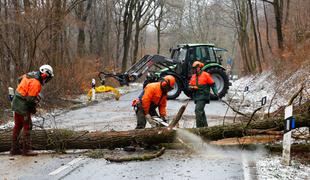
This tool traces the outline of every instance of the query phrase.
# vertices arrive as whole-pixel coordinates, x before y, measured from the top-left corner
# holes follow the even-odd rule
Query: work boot
[[[12,146],[10,151],[10,155],[13,155],[11,156],[16,155],[21,155],[22,153],[23,152],[19,149],[18,142],[14,140],[12,142]]]
[[[27,136],[23,141],[23,151],[22,155],[25,156],[37,156],[38,154],[32,151],[31,148],[31,143],[30,136]]]

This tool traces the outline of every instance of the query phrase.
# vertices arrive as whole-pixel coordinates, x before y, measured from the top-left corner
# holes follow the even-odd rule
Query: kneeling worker
[[[156,113],[156,108],[158,108],[161,119],[163,119],[166,123],[167,121],[167,117],[166,119],[167,114],[166,110],[167,102],[167,93],[171,90],[173,89],[175,83],[175,79],[172,75],[167,75],[159,82],[149,83],[144,89],[139,98],[133,101],[133,105],[135,108],[136,115],[137,119],[137,124],[136,129],[141,129],[145,128],[146,124],[146,121],[152,123],[151,117],[154,116],[158,116],[157,111]]]
[[[192,66],[193,70],[193,74],[190,80],[189,86],[193,91],[193,100],[195,101],[196,107],[195,105],[196,125],[198,127],[206,127],[208,126],[207,122],[207,118],[204,110],[205,104],[209,104],[210,100],[210,86],[212,89],[214,94],[218,97],[218,92],[215,84],[210,74],[202,70],[202,67],[204,67],[204,64],[198,61],[195,61]]]

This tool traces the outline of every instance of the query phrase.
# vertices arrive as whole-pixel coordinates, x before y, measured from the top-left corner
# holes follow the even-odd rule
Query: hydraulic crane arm
[[[102,84],[104,85],[105,83],[106,78],[110,78],[110,77],[114,78],[119,81],[120,85],[129,85],[129,83],[134,82],[147,72],[148,72],[149,68],[153,66],[160,67],[171,68],[169,67],[178,63],[178,62],[172,59],[159,55],[146,55],[129,68],[126,72],[122,73],[113,73],[99,72],[98,76]]]

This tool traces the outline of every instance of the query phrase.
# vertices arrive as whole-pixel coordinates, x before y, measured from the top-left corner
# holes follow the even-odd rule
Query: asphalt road
[[[112,163],[102,159],[91,159],[84,156],[78,151],[65,154],[58,154],[47,152],[42,153],[37,157],[30,157],[16,156],[12,157],[7,154],[0,155],[0,175],[1,179],[70,179],[74,180],[79,179],[151,179],[256,179],[254,160],[261,156],[261,152],[251,152],[241,151],[237,149],[228,151],[214,148],[202,143],[197,153],[193,154],[189,154],[181,150],[167,150],[163,156],[149,161],[120,163]],[[103,102],[84,108],[68,112],[54,118],[56,119],[47,120],[45,126],[48,127],[67,128],[75,130],[88,130],[93,131],[98,130],[102,131],[111,130],[126,130],[133,129],[136,125],[136,121],[134,113],[131,106],[132,99],[136,97],[139,92],[133,92],[121,97],[120,101],[111,100]],[[210,126],[222,123],[224,115],[228,116],[227,122],[234,114],[228,110],[226,106],[219,102],[213,101],[205,108],[208,118],[208,122]],[[190,101],[183,118],[180,122],[180,127],[195,127],[194,114],[194,103]],[[171,117],[176,114],[181,105],[189,100],[183,95],[177,100],[168,101],[168,112]],[[198,137],[192,137],[195,142]]]

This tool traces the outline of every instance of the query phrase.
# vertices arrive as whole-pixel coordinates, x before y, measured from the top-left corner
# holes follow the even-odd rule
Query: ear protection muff
[[[41,76],[43,79],[47,78],[47,74],[43,73],[42,72]]]
[[[170,83],[168,79],[168,81],[163,78],[162,77],[161,83],[162,87],[167,87]]]

